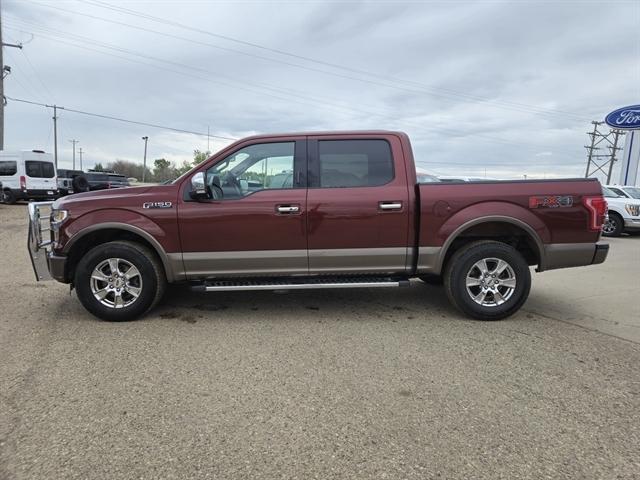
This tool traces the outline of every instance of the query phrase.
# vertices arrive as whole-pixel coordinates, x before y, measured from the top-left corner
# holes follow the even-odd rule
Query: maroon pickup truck
[[[168,283],[187,282],[198,291],[267,290],[406,286],[411,278],[442,283],[452,304],[471,318],[498,320],[516,312],[527,299],[531,282],[529,266],[537,266],[537,271],[602,263],[608,254],[608,245],[598,243],[607,206],[599,182],[591,179],[433,183],[418,184],[409,137],[402,132],[368,131],[287,134],[256,136],[240,140],[216,154],[170,184],[81,193],[50,202],[30,203],[29,250],[38,281],[50,278],[73,285],[82,304],[97,317],[113,321],[139,318],[159,301]]]

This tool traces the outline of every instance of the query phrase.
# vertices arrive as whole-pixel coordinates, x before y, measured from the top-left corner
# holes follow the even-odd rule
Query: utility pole
[[[75,160],[76,156],[75,157],[76,149],[76,144],[80,142],[79,141],[74,139],[70,140],[69,140],[73,145],[73,161],[72,165],[73,165],[72,169],[75,170],[75,166],[76,164]]]
[[[58,152],[57,131],[57,106],[53,104],[53,109],[54,113],[53,117],[54,127],[54,160],[56,169],[57,171],[58,165]]]
[[[82,158],[83,152],[82,147],[80,147],[79,150],[79,155],[80,169],[82,172],[83,168],[83,156]]]
[[[0,2],[0,75],[0,150],[4,150],[4,109],[6,101],[4,94],[4,86],[5,70],[9,74],[11,70],[9,66],[5,67],[3,59],[3,48],[4,46],[22,49],[22,44],[14,44],[4,43],[2,40],[2,7]]]
[[[143,164],[142,179],[142,183],[146,182],[145,181],[146,166],[147,146],[149,136],[143,136],[142,139],[143,139],[145,143],[144,150]]]
[[[625,135],[625,131],[612,129],[607,133],[600,132],[599,128],[605,122],[591,121],[594,126],[593,131],[587,133],[591,139],[590,145],[586,146],[588,154],[585,178],[593,176],[599,172],[606,177],[606,183],[610,184],[614,164],[617,160],[616,155],[621,149],[618,145],[621,136]],[[600,144],[605,145],[609,152],[601,154],[597,152],[601,149]]]

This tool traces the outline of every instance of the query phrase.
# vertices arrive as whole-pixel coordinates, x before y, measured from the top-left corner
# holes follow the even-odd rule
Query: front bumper
[[[640,230],[640,218],[629,218],[624,220],[624,229],[627,230]]]
[[[37,281],[51,280],[53,278],[50,272],[50,258],[52,243],[50,239],[44,240],[43,232],[50,236],[49,230],[50,230],[49,216],[53,202],[31,202],[28,206],[28,213],[29,219],[27,247],[31,262]]]
[[[568,243],[566,244],[549,244],[544,246],[544,256],[537,270],[539,272],[555,269],[583,266],[603,263],[608,255],[609,248],[609,244],[601,243]]]

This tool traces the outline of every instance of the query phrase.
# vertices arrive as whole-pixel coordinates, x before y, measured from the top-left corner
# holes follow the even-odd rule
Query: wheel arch
[[[175,281],[175,273],[170,259],[161,244],[151,235],[142,229],[133,225],[116,222],[106,222],[84,228],[71,237],[64,247],[63,252],[68,258],[65,268],[65,278],[72,280],[77,265],[81,257],[92,248],[103,243],[120,240],[127,240],[136,242],[146,246],[157,255],[162,264],[167,281],[171,282]]]
[[[524,221],[507,215],[489,215],[468,220],[457,227],[449,234],[441,247],[421,247],[420,255],[425,257],[419,262],[418,270],[423,272],[430,273],[442,274],[449,260],[455,252],[468,243],[480,240],[497,240],[512,246],[521,253],[529,264],[543,266],[545,262],[545,254],[544,243],[541,237],[533,227]]]

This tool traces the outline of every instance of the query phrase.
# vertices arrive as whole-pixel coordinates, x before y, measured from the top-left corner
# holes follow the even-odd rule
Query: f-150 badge
[[[148,209],[149,209],[172,208],[172,202],[165,201],[161,202],[147,202],[143,203],[143,208]]]

